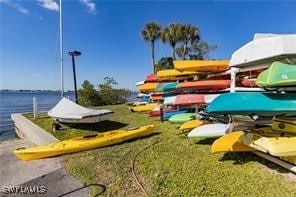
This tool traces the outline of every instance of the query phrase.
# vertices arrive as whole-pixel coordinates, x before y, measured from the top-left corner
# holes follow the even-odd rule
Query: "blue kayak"
[[[164,115],[164,119],[168,119],[172,116],[178,114],[180,114],[188,112],[188,110],[179,110],[179,111],[165,112]]]
[[[235,93],[228,93],[222,94],[212,101],[208,107],[207,112],[212,114],[231,115],[248,115],[271,116],[291,116],[296,115],[296,94],[273,93],[251,92],[237,92]]]

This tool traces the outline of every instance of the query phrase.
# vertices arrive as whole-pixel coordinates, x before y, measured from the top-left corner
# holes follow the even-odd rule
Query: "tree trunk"
[[[155,73],[155,63],[154,50],[154,41],[151,41],[151,46],[152,60],[152,71],[154,75]]]
[[[187,41],[185,41],[184,44],[183,52],[182,56],[182,60],[184,60],[186,55],[187,47]]]
[[[173,51],[172,50],[173,54],[173,60],[176,60],[175,51],[175,44],[176,46],[175,42],[173,45],[172,43],[172,47]]]

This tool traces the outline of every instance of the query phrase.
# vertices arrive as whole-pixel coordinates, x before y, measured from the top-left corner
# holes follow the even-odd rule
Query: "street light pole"
[[[67,53],[72,57],[72,61],[73,73],[74,83],[75,97],[75,101],[78,105],[77,87],[76,78],[75,60],[74,56],[78,56],[81,55],[81,52],[77,51],[75,51]]]

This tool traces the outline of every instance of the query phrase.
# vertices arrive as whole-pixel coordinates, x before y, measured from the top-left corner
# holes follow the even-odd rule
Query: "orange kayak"
[[[179,83],[178,87],[176,88],[181,89],[190,89],[207,90],[219,90],[229,88],[230,86],[231,81],[229,80],[203,80],[199,81],[195,81],[185,82]]]

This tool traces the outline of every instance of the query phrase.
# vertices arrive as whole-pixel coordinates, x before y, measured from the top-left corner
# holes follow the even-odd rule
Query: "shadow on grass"
[[[195,143],[197,144],[206,145],[210,145],[214,143],[214,141],[218,138],[204,138],[199,140]]]
[[[104,132],[114,130],[116,130],[127,126],[129,124],[113,121],[108,120],[100,122],[93,124],[69,124],[63,123],[63,125],[65,125],[71,128],[73,128],[81,130],[87,130],[99,132]],[[63,127],[60,129],[63,130]]]
[[[280,173],[289,173],[290,171],[276,164],[255,154],[251,152],[237,152],[239,153],[231,152],[227,152],[229,153],[224,153],[221,159],[218,160],[221,161],[233,161],[233,164],[236,165],[241,165],[245,164],[249,162],[258,162],[262,164],[271,169],[275,170]]]

